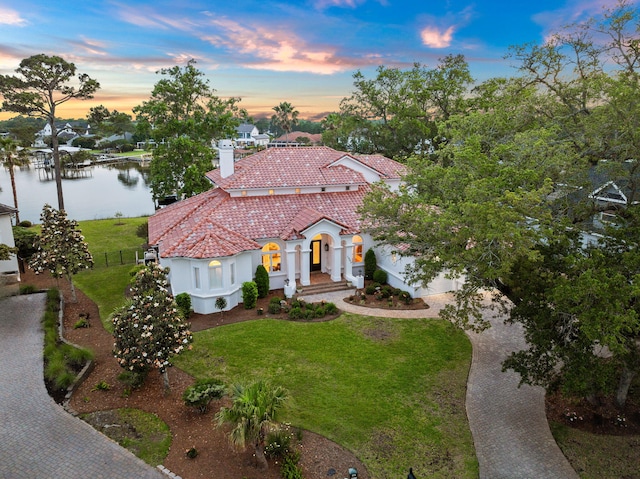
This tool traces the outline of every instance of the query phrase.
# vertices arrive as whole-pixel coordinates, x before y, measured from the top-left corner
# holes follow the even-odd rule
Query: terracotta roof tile
[[[261,248],[257,241],[277,238],[290,239],[303,236],[305,229],[324,219],[334,222],[342,228],[341,234],[355,234],[361,231],[362,224],[357,210],[370,189],[362,175],[341,165],[330,165],[347,154],[324,147],[306,148],[278,148],[268,149],[237,162],[234,175],[222,180],[217,169],[207,174],[219,187],[161,209],[149,219],[149,243],[159,245],[162,257],[174,257],[209,258],[234,255],[242,251]],[[316,184],[320,185],[343,184],[351,180],[361,184],[357,189],[331,192],[232,197],[224,189]],[[356,158],[391,178],[401,170],[401,165],[377,155],[369,155],[366,159]]]

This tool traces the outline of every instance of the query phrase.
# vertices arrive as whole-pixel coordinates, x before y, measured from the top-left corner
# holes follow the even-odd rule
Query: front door
[[[310,271],[321,271],[321,240],[312,240],[311,243],[310,267]]]

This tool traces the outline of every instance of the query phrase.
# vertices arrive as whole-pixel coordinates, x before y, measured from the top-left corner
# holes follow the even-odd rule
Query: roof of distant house
[[[14,214],[18,211],[17,209],[7,205],[0,203],[0,215]]]
[[[303,137],[308,138],[312,144],[322,144],[322,134],[313,134],[305,132],[299,131],[293,131],[272,140],[275,142],[296,142],[296,138]]]

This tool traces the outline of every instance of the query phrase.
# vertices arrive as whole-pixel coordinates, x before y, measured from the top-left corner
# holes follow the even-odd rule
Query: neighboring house
[[[60,143],[69,143],[75,138],[79,136],[77,131],[84,129],[85,131],[85,136],[88,136],[90,127],[88,126],[75,125],[73,126],[69,123],[56,125],[58,136]],[[47,122],[42,129],[35,134],[35,140],[33,146],[37,148],[46,147],[45,138],[50,137],[52,134],[51,126]]]
[[[104,144],[122,140],[126,142],[132,142],[133,138],[133,134],[129,132],[125,132],[124,134],[115,134],[105,138],[103,138],[96,142],[96,147]]]
[[[256,126],[246,123],[244,123],[236,127],[237,136],[234,142],[237,147],[241,148],[255,146],[265,146],[270,142],[270,137],[266,134],[260,134]]]
[[[407,290],[414,296],[424,295],[427,291],[419,285],[406,285],[402,272],[412,259],[400,257],[386,248],[377,248],[370,237],[362,231],[362,221],[357,211],[373,182],[383,181],[394,191],[399,187],[406,168],[401,164],[379,155],[355,156],[326,147],[269,148],[234,163],[232,141],[224,140],[219,143],[220,167],[206,174],[216,187],[206,192],[170,205],[156,212],[149,220],[149,243],[158,249],[160,264],[170,268],[170,279],[173,294],[189,293],[195,312],[206,314],[217,311],[215,300],[220,297],[226,298],[228,310],[242,302],[241,291],[242,283],[253,279],[257,266],[261,264],[269,271],[271,289],[284,289],[286,297],[291,297],[299,286],[310,286],[312,275],[323,274],[335,282],[348,281],[359,287],[364,286],[364,252],[375,247],[379,267],[388,272],[390,285]],[[429,293],[435,294],[456,289],[456,282],[440,278],[428,287]]]
[[[276,138],[272,141],[269,146],[275,146],[279,147],[283,146],[318,145],[322,145],[322,134],[313,134],[305,132],[299,131],[293,131]],[[306,139],[304,143],[297,141],[302,138]]]
[[[9,260],[0,261],[0,297],[19,294],[19,287],[20,277],[17,257],[13,255]],[[12,227],[12,222],[11,218],[18,211],[14,208],[0,203],[0,244],[5,244],[10,247],[14,247],[15,245]]]

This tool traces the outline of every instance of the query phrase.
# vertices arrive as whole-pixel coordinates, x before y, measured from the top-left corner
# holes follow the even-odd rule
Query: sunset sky
[[[513,69],[504,58],[510,45],[542,41],[561,26],[601,13],[603,6],[613,6],[615,0],[502,0],[478,1],[440,0],[307,0],[283,2],[271,0],[165,1],[103,1],[63,2],[34,0],[10,1],[0,0],[0,74],[13,74],[21,59],[40,53],[61,56],[100,82],[101,88],[94,99],[72,105],[58,112],[64,117],[84,118],[90,107],[100,105],[126,112],[148,98],[154,85],[161,77],[155,73],[158,69],[184,64],[192,57],[221,97],[235,96],[243,98],[240,105],[256,116],[273,113],[272,107],[284,101],[291,102],[303,118],[318,119],[339,108],[339,101],[353,91],[353,73],[359,70],[371,79],[377,66],[409,68],[415,61],[433,68],[446,54],[463,54],[469,63],[472,75],[478,81],[497,76],[512,75]],[[14,113],[0,113],[0,119],[11,118]]]

